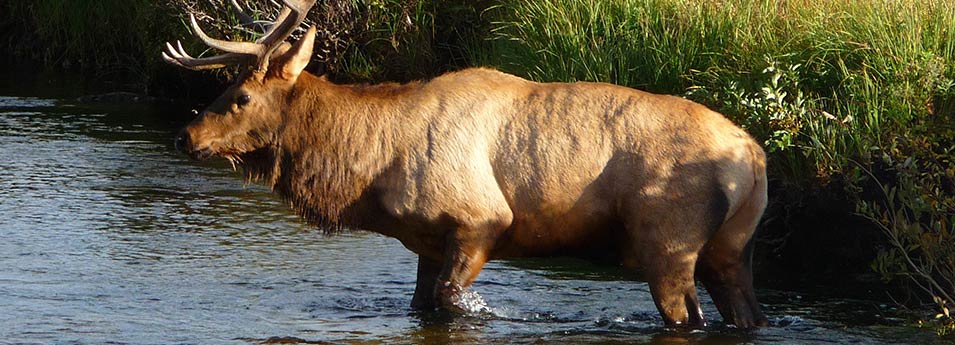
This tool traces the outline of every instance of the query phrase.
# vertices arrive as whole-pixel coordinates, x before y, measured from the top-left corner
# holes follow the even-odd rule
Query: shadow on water
[[[663,329],[646,285],[629,272],[570,259],[543,259],[491,262],[472,288],[487,302],[470,316],[454,316],[439,312],[416,313],[409,310],[417,259],[395,240],[357,231],[328,236],[305,226],[266,188],[245,185],[225,162],[193,162],[174,152],[171,139],[186,118],[153,107],[95,106],[27,97],[0,97],[0,239],[0,339],[14,343],[264,343],[273,344],[389,343],[419,344],[499,343],[666,344],[811,343],[859,343],[874,344],[942,342],[930,331],[905,326],[904,314],[882,303],[764,289],[757,291],[773,326],[748,333],[724,326],[707,295],[700,296],[711,326],[702,331],[678,331]]]

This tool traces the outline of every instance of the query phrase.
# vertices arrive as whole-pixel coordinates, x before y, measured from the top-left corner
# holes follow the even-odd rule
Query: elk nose
[[[175,138],[175,148],[179,151],[184,153],[188,153],[189,148],[191,145],[191,141],[188,133],[184,130]]]

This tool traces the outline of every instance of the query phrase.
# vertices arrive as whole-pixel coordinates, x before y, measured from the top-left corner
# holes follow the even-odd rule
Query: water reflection
[[[344,343],[619,343],[718,344],[737,343],[840,342],[885,343],[938,341],[931,333],[902,328],[887,307],[863,301],[831,300],[785,292],[758,291],[775,326],[748,334],[716,323],[704,332],[685,332],[662,329],[647,287],[628,272],[571,260],[527,260],[490,263],[474,286],[491,308],[471,316],[412,312],[408,307],[414,287],[416,259],[396,241],[369,233],[350,232],[329,236],[303,225],[282,202],[263,187],[245,185],[223,162],[195,163],[174,152],[171,139],[181,122],[148,108],[94,108],[31,98],[0,97],[0,230],[0,339],[14,343]],[[700,296],[709,320],[720,320],[706,294]]]

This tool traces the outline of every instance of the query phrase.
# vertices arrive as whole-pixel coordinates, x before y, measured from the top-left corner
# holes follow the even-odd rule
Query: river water
[[[872,344],[941,342],[931,330],[910,327],[893,307],[878,302],[837,298],[761,288],[757,292],[773,326],[746,333],[723,326],[712,302],[703,294],[704,310],[713,324],[704,331],[684,332],[663,329],[645,283],[634,280],[624,272],[566,258],[490,262],[472,288],[487,304],[468,316],[411,312],[409,305],[414,286],[416,258],[395,240],[359,230],[329,235],[303,225],[282,201],[261,186],[249,186],[224,162],[194,162],[174,151],[171,141],[183,118],[149,107],[89,106],[63,101],[25,97],[0,97],[0,343],[51,344],[383,343],[680,343],[725,344],[849,343]]]

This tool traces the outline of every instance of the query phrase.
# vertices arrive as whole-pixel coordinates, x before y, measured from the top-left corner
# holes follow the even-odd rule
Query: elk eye
[[[238,97],[236,101],[237,105],[242,106],[246,105],[247,104],[251,101],[251,96],[246,94],[243,94]]]

